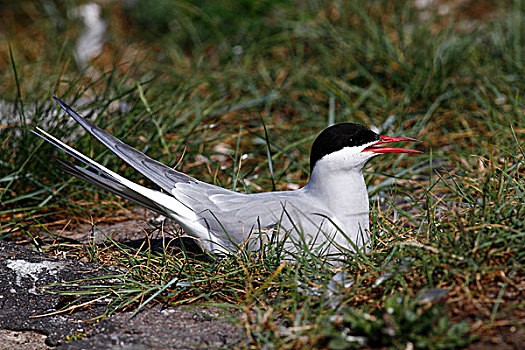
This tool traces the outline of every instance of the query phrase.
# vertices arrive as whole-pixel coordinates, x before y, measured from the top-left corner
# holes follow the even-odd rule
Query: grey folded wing
[[[177,171],[147,156],[141,152],[126,144],[120,140],[94,124],[80,115],[63,102],[57,98],[53,97],[56,102],[76,121],[90,133],[94,137],[103,144],[121,159],[152,181],[161,188],[169,192],[173,189],[175,183],[182,182],[190,183],[191,182],[197,182],[197,180],[183,173]]]
[[[223,242],[230,242],[236,244],[243,244],[250,240],[269,239],[280,239],[294,227],[293,218],[298,218],[298,210],[294,205],[294,201],[291,197],[291,192],[271,192],[255,194],[248,194],[238,193],[208,184],[182,183],[177,183],[172,192],[176,199],[192,208],[203,224],[212,234]],[[268,237],[261,237],[262,233]],[[282,237],[272,237],[277,235]]]
[[[304,207],[304,203],[293,203],[292,192],[274,192],[248,195],[235,192],[216,186],[202,182],[175,170],[149,157],[126,144],[81,116],[59,99],[54,97],[55,101],[93,136],[119,157],[195,213],[203,225],[214,236],[230,248],[236,244],[241,244],[249,240],[252,235],[264,232],[276,232],[273,228],[282,227],[289,231],[295,224],[291,216],[297,217],[297,207]],[[65,170],[74,175],[141,204],[150,209],[158,212],[164,209],[153,201],[112,181],[111,177],[101,177],[94,173],[68,163],[62,162]],[[78,159],[83,159],[77,154],[73,155]],[[47,137],[48,141],[55,142],[52,138]],[[292,209],[296,215],[289,215]],[[87,164],[93,165],[91,160]],[[99,172],[100,167],[95,167]]]

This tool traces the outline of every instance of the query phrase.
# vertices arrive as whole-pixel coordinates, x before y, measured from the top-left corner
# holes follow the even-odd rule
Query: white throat
[[[310,179],[305,189],[319,200],[325,203],[330,210],[336,214],[365,213],[367,216],[369,211],[368,204],[368,195],[366,186],[362,172],[362,168],[341,169],[333,166],[323,160],[318,161],[311,174]]]
[[[361,152],[361,148],[351,147],[347,147],[335,152],[324,156],[316,162],[310,176],[310,179],[305,189],[322,201],[328,204],[331,211],[338,213],[352,211],[355,213],[364,212],[368,215],[368,195],[363,175],[362,170],[367,161],[375,155],[370,152]]]
[[[356,154],[355,149],[344,149],[328,155],[317,161],[311,173],[309,183],[303,188],[312,198],[322,204],[331,214],[332,218],[352,241],[359,246],[363,246],[369,240],[369,202],[367,189],[362,172],[362,168],[373,155],[369,153]],[[345,240],[341,238],[340,244],[345,245]]]

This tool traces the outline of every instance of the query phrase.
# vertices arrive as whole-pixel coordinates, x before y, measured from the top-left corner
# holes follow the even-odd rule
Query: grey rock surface
[[[70,313],[57,312],[73,298],[46,292],[58,287],[48,287],[53,283],[77,280],[108,273],[97,265],[51,256],[0,240],[0,348],[9,348],[48,349],[52,347],[63,349],[188,349],[232,348],[244,339],[242,330],[233,323],[220,318],[216,310],[209,308],[162,308],[158,306],[143,310],[133,317],[131,312],[116,314],[98,323],[89,320],[104,313],[105,303],[93,303],[90,308]],[[67,337],[75,339],[81,338],[75,341],[67,341]]]
[[[9,243],[0,241],[0,329],[18,331],[29,330],[48,335],[46,343],[52,346],[56,345],[67,336],[84,333],[90,326],[89,322],[78,323],[104,312],[104,305],[95,305],[88,311],[80,311],[72,314],[64,313],[53,314],[71,300],[62,296],[43,292],[42,288],[53,283],[81,279],[103,273],[99,267],[89,264],[50,256]],[[51,314],[49,317],[41,315]]]
[[[90,336],[82,340],[61,345],[58,349],[76,350],[85,349],[227,349],[233,348],[243,340],[242,330],[231,323],[214,319],[217,314],[207,308],[193,308],[189,309],[179,308],[162,309],[156,308],[144,311],[133,317],[128,313],[118,314],[102,322],[96,326]]]
[[[51,349],[52,347],[45,345],[46,335],[36,332],[32,331],[20,331],[0,330],[0,349],[13,349],[36,350],[44,350]]]

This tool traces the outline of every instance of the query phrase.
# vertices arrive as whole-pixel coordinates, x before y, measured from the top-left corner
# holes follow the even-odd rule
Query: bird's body
[[[59,160],[66,172],[135,202],[149,209],[170,217],[176,221],[188,235],[195,237],[206,251],[214,253],[234,252],[240,249],[259,250],[263,245],[281,243],[285,251],[294,252],[306,245],[319,254],[331,254],[364,246],[368,240],[369,211],[368,196],[362,169],[368,160],[378,153],[420,153],[416,151],[385,147],[372,147],[379,144],[397,141],[417,141],[413,139],[380,136],[360,125],[348,123],[334,125],[322,132],[313,144],[311,156],[311,173],[309,183],[300,190],[251,194],[239,193],[200,181],[157,162],[119,140],[80,116],[61,101],[55,98],[62,108],[96,138],[123,160],[152,181],[164,191],[150,189],[126,179],[63,143],[37,127],[39,136],[91,167],[83,168],[63,160]]]
[[[209,241],[205,248],[211,251],[221,251],[221,247],[232,252],[236,249],[235,245],[246,245],[252,250],[260,249],[261,243],[266,243],[276,238],[275,233],[282,239],[286,234],[290,235],[284,243],[286,251],[294,251],[301,242],[307,243],[309,247],[321,249],[326,253],[341,249],[352,249],[343,233],[350,232],[350,240],[360,246],[366,241],[368,225],[368,198],[361,171],[347,176],[348,181],[360,181],[364,184],[358,188],[347,186],[342,190],[334,187],[330,194],[315,182],[322,179],[314,176],[307,186],[295,191],[269,192],[253,194],[239,193],[204,183],[178,183],[172,191],[173,197],[191,208],[198,218],[190,223],[175,214],[174,219],[184,227],[186,232],[199,232],[198,237]],[[337,201],[346,205],[330,205]],[[332,244],[326,244],[328,240],[333,240]]]

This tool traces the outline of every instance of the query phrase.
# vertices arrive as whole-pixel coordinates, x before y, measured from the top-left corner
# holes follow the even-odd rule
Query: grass
[[[489,1],[457,7],[451,2],[451,14],[440,16],[437,9],[416,9],[410,1],[311,2],[272,1],[261,7],[247,0],[242,8],[216,8],[213,2],[161,2],[165,9],[151,9],[159,19],[149,32],[144,13],[116,4],[104,4],[103,13],[111,20],[104,52],[84,70],[76,68],[71,54],[82,25],[66,15],[75,2],[46,1],[9,5],[3,32],[11,46],[0,48],[1,97],[13,107],[0,128],[0,196],[1,236],[6,240],[31,243],[36,249],[118,267],[122,273],[108,272],[107,278],[90,281],[85,290],[75,291],[71,309],[92,299],[109,297],[108,313],[152,303],[220,305],[247,330],[247,347],[303,348],[308,347],[343,348],[378,347],[455,348],[477,340],[485,341],[499,332],[523,332],[523,312],[524,210],[523,79],[523,2],[515,0],[496,5]],[[85,244],[60,238],[61,230],[75,230],[82,222],[112,223],[132,214],[127,202],[101,192],[58,171],[49,160],[54,151],[27,132],[38,124],[108,167],[145,183],[104,149],[57,113],[49,96],[58,95],[87,116],[94,115],[97,124],[152,157],[200,179],[245,192],[292,188],[307,182],[309,146],[316,134],[331,122],[352,121],[372,126],[384,133],[422,138],[425,155],[385,156],[368,164],[366,178],[371,196],[373,248],[367,255],[348,256],[337,284],[334,268],[314,262],[306,253],[295,262],[281,263],[276,251],[211,260],[182,249],[169,249],[177,243],[173,229],[152,228],[142,246],[136,248],[108,238],[105,244]],[[157,237],[163,237],[163,250],[152,249]],[[163,19],[162,12],[174,14],[174,21]]]

